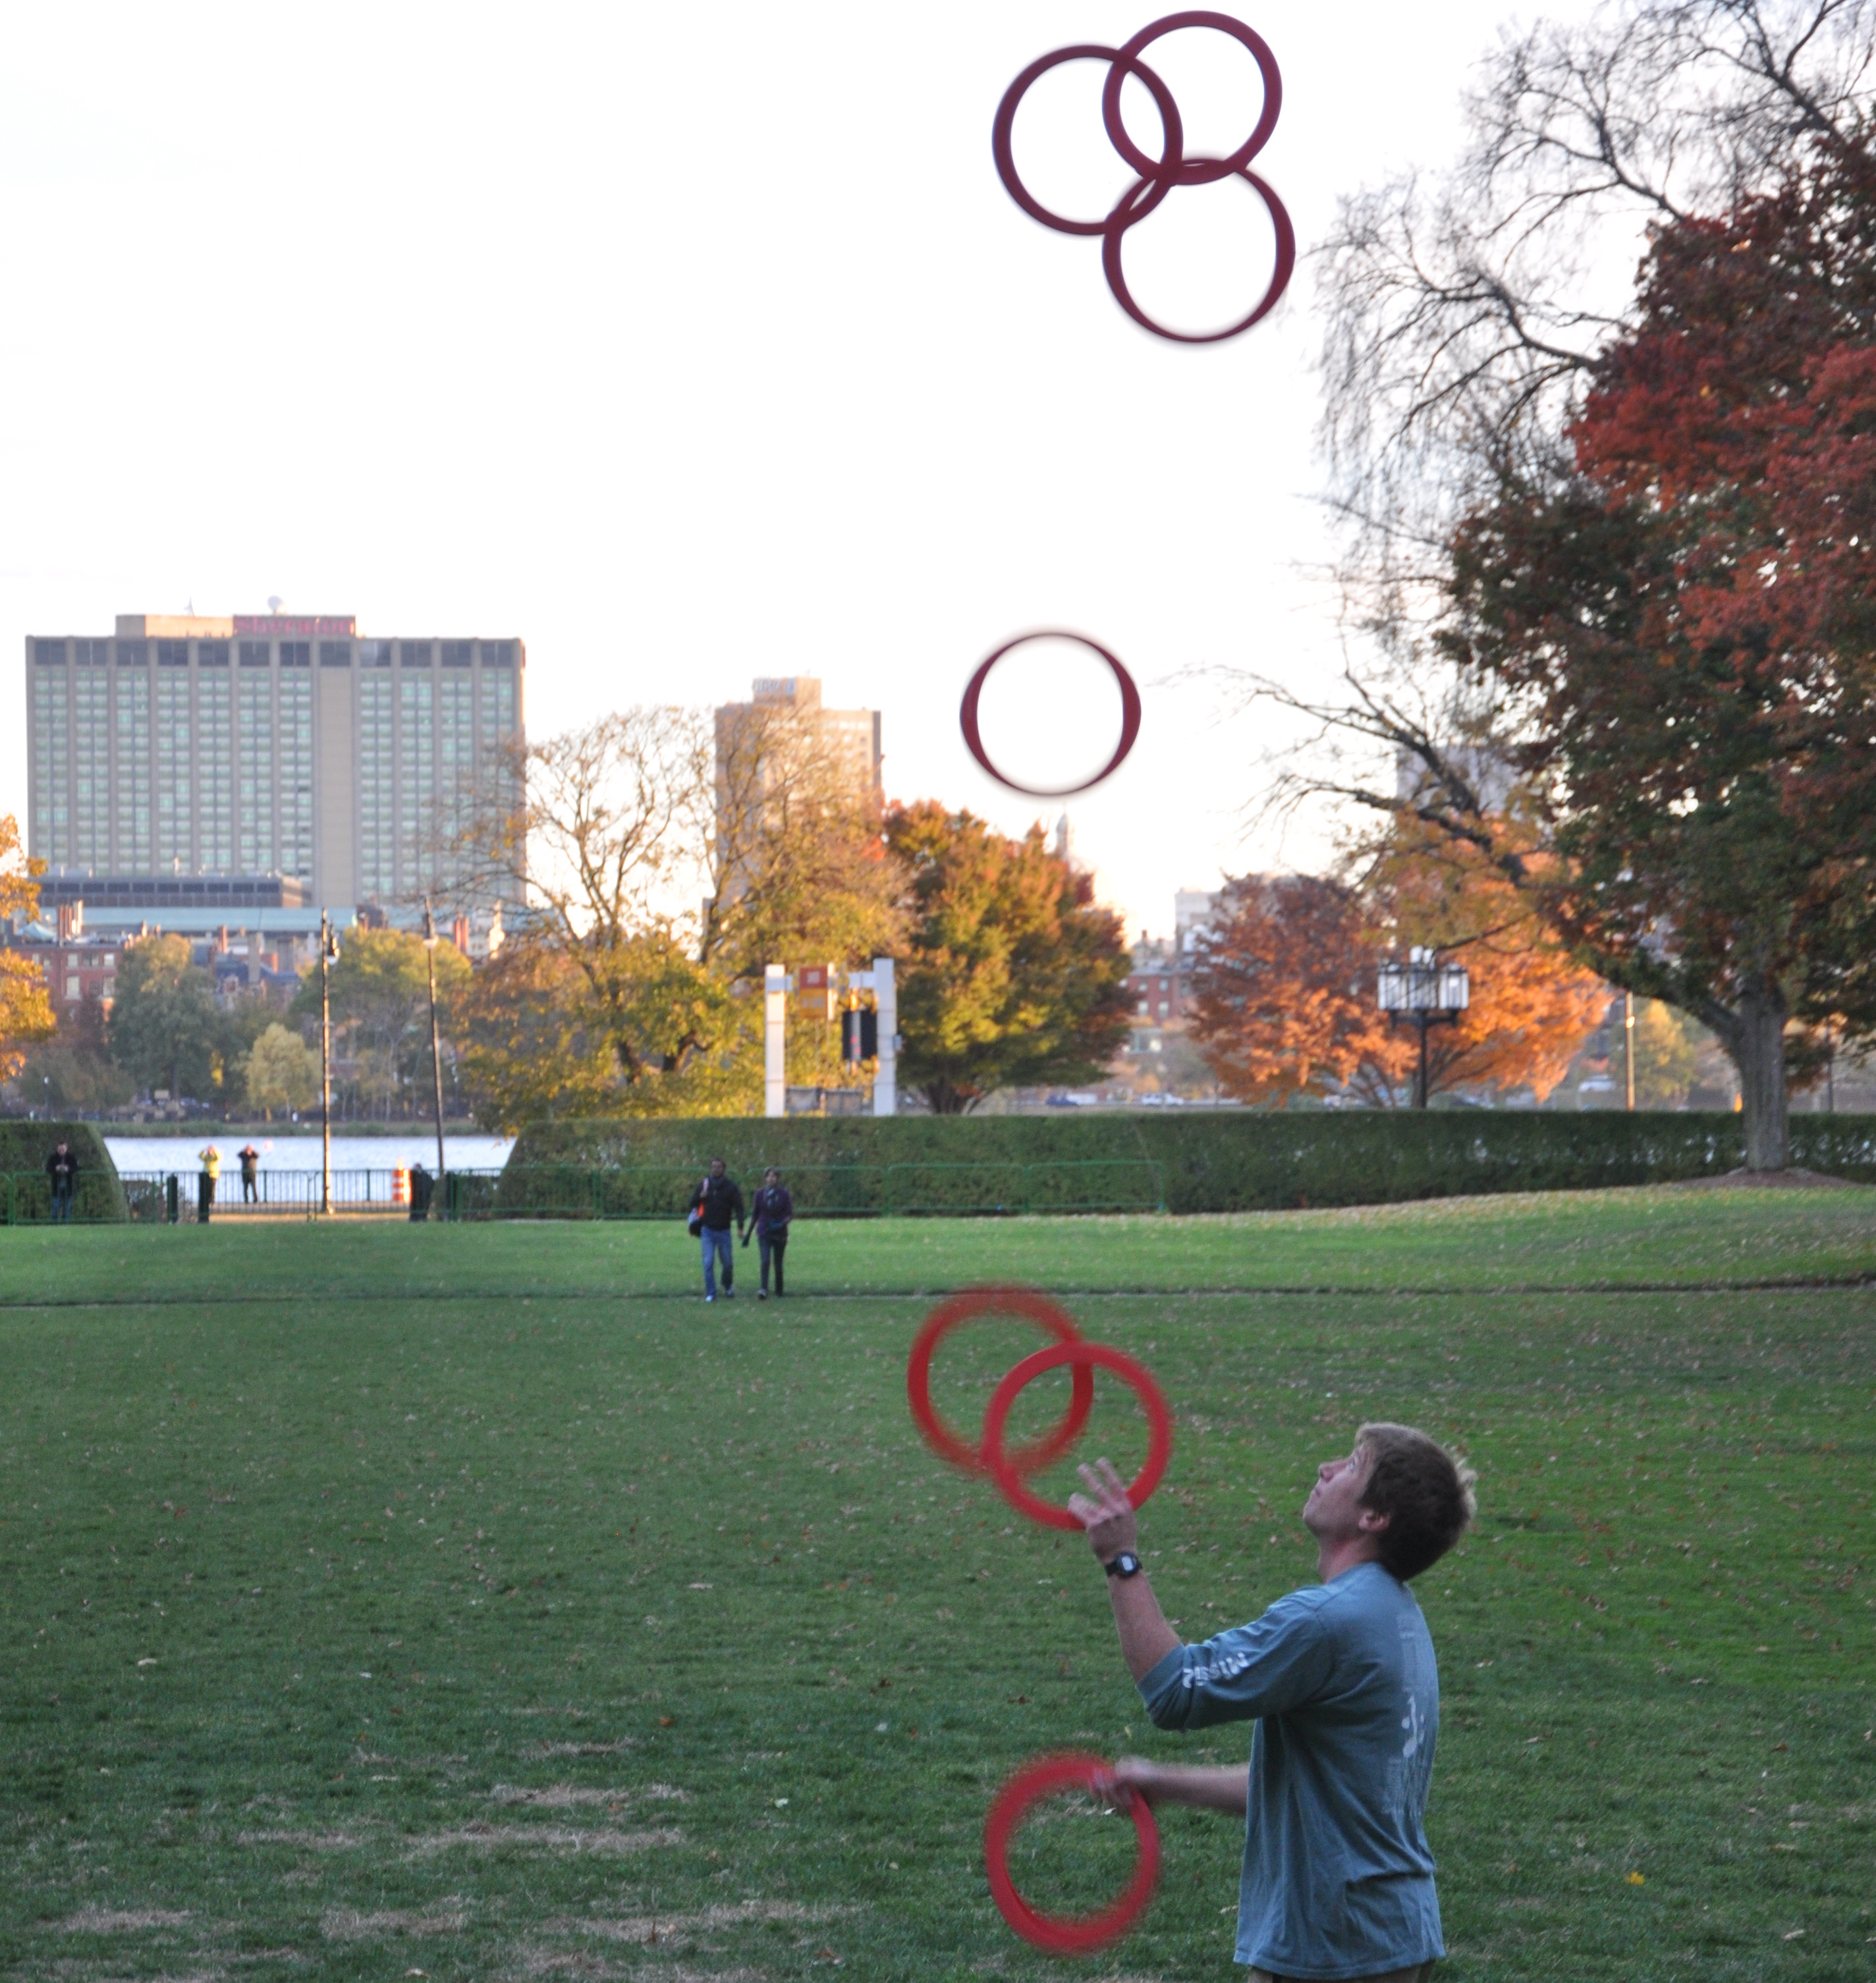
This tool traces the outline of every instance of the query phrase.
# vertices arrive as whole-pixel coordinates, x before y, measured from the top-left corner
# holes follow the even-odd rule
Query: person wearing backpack
[[[754,1195],[751,1218],[741,1242],[747,1247],[751,1230],[758,1241],[761,1279],[757,1299],[767,1299],[771,1259],[773,1263],[777,1299],[784,1298],[784,1261],[792,1214],[791,1195],[781,1182],[779,1169],[771,1166],[765,1172],[763,1185]]]
[[[716,1298],[716,1271],[720,1265],[724,1297],[733,1298],[734,1258],[732,1231],[744,1216],[745,1206],[740,1186],[727,1175],[724,1161],[720,1157],[711,1159],[707,1173],[694,1194],[688,1229],[701,1239],[705,1301],[714,1302]]]

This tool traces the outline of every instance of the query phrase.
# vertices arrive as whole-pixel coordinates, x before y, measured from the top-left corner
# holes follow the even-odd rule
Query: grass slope
[[[517,1976],[1030,1978],[1061,1972],[1013,1941],[987,1898],[978,1844],[987,1798],[1017,1762],[1058,1744],[1219,1758],[1242,1754],[1244,1731],[1182,1741],[1147,1732],[1113,1649],[1102,1582],[1078,1543],[1037,1530],[925,1455],[905,1411],[902,1359],[925,1304],[903,1290],[999,1276],[1192,1292],[1078,1294],[1083,1326],[1149,1363],[1179,1416],[1172,1473],[1144,1517],[1149,1562],[1189,1637],[1248,1614],[1313,1571],[1295,1514],[1310,1466],[1366,1415],[1408,1416],[1466,1446],[1483,1476],[1480,1529],[1420,1590],[1441,1656],[1445,1715],[1431,1817],[1455,1978],[1865,1978],[1876,1948],[1876,1602],[1871,1581],[1876,1295],[1854,1286],[1729,1291],[1728,1279],[1854,1277],[1871,1265],[1869,1198],[1637,1194],[1211,1222],[803,1229],[798,1277],[872,1291],[760,1306],[680,1303],[690,1249],[644,1229],[267,1229],[8,1234],[0,1255],[0,1564],[8,1771],[0,1797],[0,1969],[19,1978]],[[1142,1931],[1082,1974],[1175,1980],[1228,1975],[1237,1844],[1228,1823],[1169,1813],[1162,1891]],[[1028,1834],[1038,1898],[1084,1902],[1122,1878],[1130,1828],[1064,1810]],[[961,1424],[1028,1336],[987,1326],[947,1351],[940,1403]],[[1124,1463],[1140,1443],[1126,1400],[1102,1400],[1096,1436]],[[1682,1290],[1510,1293],[1628,1277]],[[1344,1294],[1206,1291],[1258,1277]]]

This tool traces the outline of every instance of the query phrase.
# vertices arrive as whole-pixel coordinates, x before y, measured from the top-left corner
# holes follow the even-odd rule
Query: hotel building
[[[523,728],[524,644],[520,639],[359,638],[352,617],[119,616],[113,637],[29,637],[26,656],[29,754],[28,852],[48,863],[48,902],[82,895],[88,923],[123,925],[141,918],[179,930],[316,927],[319,911],[374,907],[400,924],[413,921],[427,891],[453,911],[459,864],[451,857],[472,794],[507,781]],[[495,891],[517,902],[518,884]]]

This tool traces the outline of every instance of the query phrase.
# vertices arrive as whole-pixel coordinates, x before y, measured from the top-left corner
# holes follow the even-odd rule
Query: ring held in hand
[[[1109,1346],[1081,1340],[1036,1351],[1012,1369],[1002,1380],[986,1409],[981,1452],[1000,1493],[1018,1510],[1046,1526],[1077,1533],[1082,1525],[1071,1511],[1042,1500],[1025,1486],[1021,1471],[1015,1460],[1002,1449],[1004,1430],[1017,1395],[1035,1378],[1065,1363],[1075,1366],[1078,1375],[1091,1366],[1108,1369],[1122,1378],[1139,1395],[1149,1421],[1149,1435],[1147,1457],[1127,1493],[1136,1509],[1149,1499],[1164,1476],[1171,1453],[1172,1424],[1164,1396],[1145,1366]]]
[[[1106,1792],[1112,1787],[1112,1765],[1099,1757],[1078,1753],[1040,1757],[1018,1771],[1005,1785],[988,1812],[985,1834],[985,1863],[993,1899],[1010,1926],[1024,1939],[1052,1954],[1072,1955],[1089,1952],[1119,1938],[1134,1924],[1151,1898],[1158,1877],[1160,1851],[1157,1826],[1145,1798],[1134,1794],[1126,1800],[1136,1831],[1139,1854],[1129,1886],[1112,1904],[1091,1914],[1068,1918],[1045,1915],[1032,1906],[1018,1891],[1008,1867],[1008,1850],[1015,1829],[1033,1805],[1050,1797],[1075,1790]]]

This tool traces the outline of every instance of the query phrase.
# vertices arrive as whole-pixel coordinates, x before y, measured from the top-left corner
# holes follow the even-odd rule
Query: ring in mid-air
[[[993,122],[993,157],[1003,184],[1018,206],[1041,224],[1059,232],[1102,238],[1103,271],[1117,302],[1142,329],[1168,340],[1199,344],[1224,341],[1248,330],[1273,309],[1288,287],[1296,263],[1296,238],[1288,212],[1276,190],[1249,167],[1274,131],[1282,104],[1282,81],[1273,52],[1256,31],[1232,17],[1204,9],[1177,12],[1152,22],[1118,48],[1095,44],[1075,45],[1054,50],[1030,63],[1005,90]],[[1139,306],[1129,289],[1122,263],[1125,233],[1158,208],[1175,189],[1213,183],[1232,176],[1242,179],[1261,199],[1269,212],[1276,237],[1276,266],[1263,293],[1245,316],[1219,329],[1182,332],[1160,323]],[[1017,109],[1032,84],[1058,66],[1077,60],[1102,60],[1109,65],[1102,99],[1102,119],[1109,141],[1138,177],[1103,218],[1083,220],[1057,214],[1041,203],[1025,186],[1015,167],[1012,138]],[[1140,58],[1143,49],[1165,35],[1185,28],[1207,28],[1226,35],[1250,52],[1263,79],[1262,109],[1248,138],[1223,157],[1189,156],[1177,102],[1164,80]],[[1159,113],[1162,135],[1159,156],[1152,157],[1133,141],[1122,121],[1120,93],[1130,75],[1144,85]]]
[[[1111,651],[1085,635],[1046,628],[1021,635],[1000,645],[981,663],[969,681],[961,704],[960,721],[966,747],[986,774],[1008,788],[1029,797],[1066,798],[1092,789],[1113,774],[1129,754],[1138,737],[1142,716],[1139,690],[1127,668]],[[1110,759],[1090,778],[1071,786],[1042,788],[1019,783],[1003,772],[991,758],[980,734],[979,704],[984,687],[994,667],[1015,649],[1032,641],[1050,639],[1065,640],[1088,649],[1112,672],[1122,697],[1122,724],[1119,739]]]

